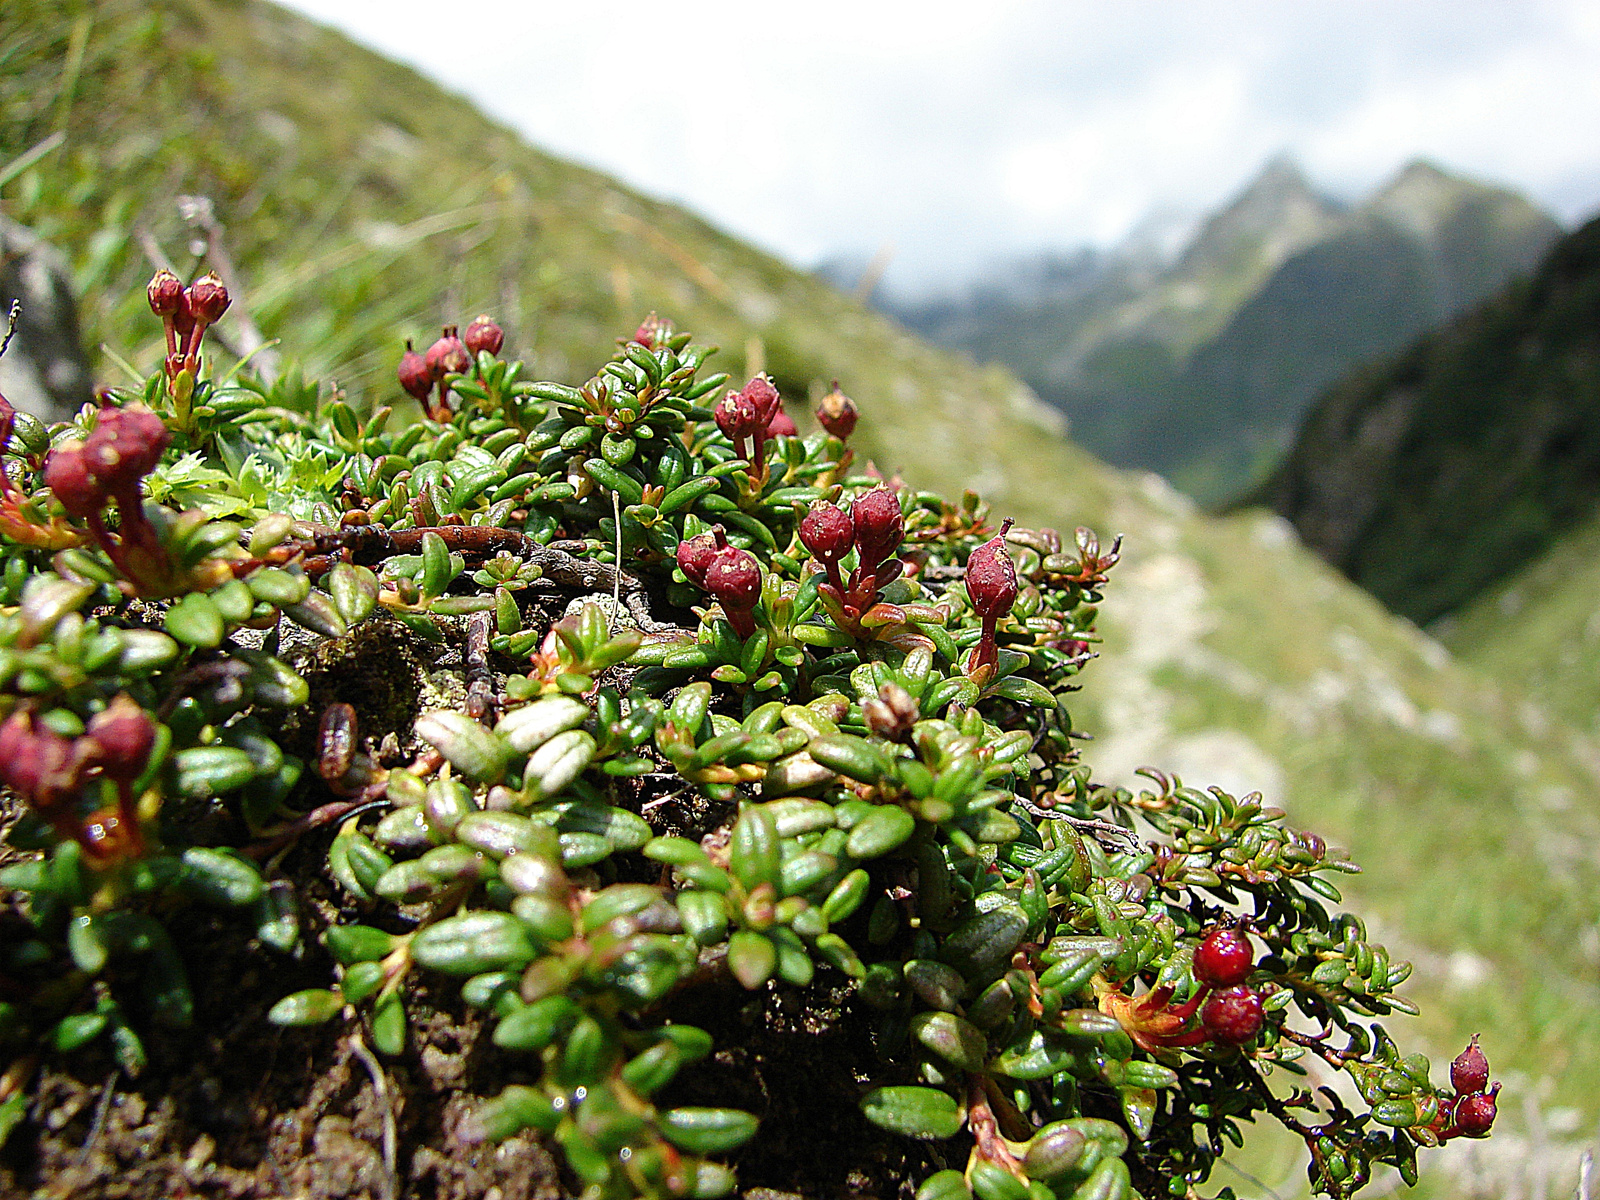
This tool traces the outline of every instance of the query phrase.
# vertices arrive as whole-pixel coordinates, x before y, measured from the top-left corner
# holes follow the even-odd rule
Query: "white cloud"
[[[1316,179],[1347,196],[1367,190],[1417,155],[1524,189],[1571,221],[1600,205],[1600,7],[1591,0],[1301,0],[1194,4],[1173,0],[1013,0],[981,6],[954,1],[814,0],[804,5],[620,0],[584,5],[478,0],[456,31],[440,30],[450,9],[422,0],[294,0],[293,6],[419,67],[552,150],[614,173],[646,191],[687,203],[723,226],[803,264],[837,251],[866,255],[890,241],[899,249],[890,277],[905,287],[952,281],[997,255],[1119,240],[1152,212],[1197,212],[1216,204],[1280,149],[1300,155]]]

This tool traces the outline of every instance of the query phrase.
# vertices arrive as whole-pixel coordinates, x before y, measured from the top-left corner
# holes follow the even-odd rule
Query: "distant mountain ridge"
[[[1532,279],[1512,285],[1456,322],[1422,338],[1401,355],[1357,372],[1326,393],[1306,421],[1289,456],[1256,496],[1295,524],[1303,541],[1395,610],[1422,623],[1448,612],[1537,557],[1556,535],[1600,509],[1600,221],[1599,217],[1557,243]]]
[[[902,308],[895,315],[930,338],[1011,367],[1069,417],[1076,440],[1118,465],[1158,470],[1203,502],[1229,499],[1265,474],[1286,449],[1300,418],[1322,389],[1361,361],[1391,352],[1527,271],[1560,231],[1555,221],[1515,192],[1454,176],[1429,163],[1413,162],[1365,202],[1349,210],[1318,194],[1292,160],[1279,156],[1201,228],[1177,260],[1157,268],[1127,255],[1105,255],[1097,271],[1083,272],[1073,292],[1036,299],[977,291],[967,306],[947,304],[937,311]]]

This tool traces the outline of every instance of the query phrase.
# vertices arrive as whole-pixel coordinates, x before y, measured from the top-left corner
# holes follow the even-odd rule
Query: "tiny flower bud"
[[[718,552],[705,574],[705,587],[726,609],[750,611],[760,599],[762,582],[760,568],[755,558],[744,551],[731,546]]]
[[[121,409],[105,407],[99,411],[96,427],[85,440],[83,454],[86,464],[104,490],[118,496],[137,495],[140,480],[154,469],[171,440],[171,433],[158,415],[141,404]]]
[[[132,812],[120,807],[97,810],[84,820],[79,839],[89,857],[100,864],[111,864],[139,856],[143,852],[144,844]]]
[[[0,395],[0,453],[3,453],[9,443],[16,422],[16,411],[3,395]]]
[[[87,517],[97,514],[107,500],[106,491],[96,481],[83,454],[84,442],[74,440],[62,443],[51,452],[44,465],[43,480],[69,514],[79,517]]]
[[[189,306],[196,321],[208,325],[220,319],[230,305],[232,299],[220,278],[213,272],[201,278],[188,289]]]
[[[743,438],[756,434],[764,427],[753,403],[740,392],[729,391],[714,411],[715,420],[722,433],[738,445]]]
[[[1212,1041],[1228,1045],[1241,1045],[1251,1040],[1260,1030],[1264,1022],[1264,1012],[1260,996],[1248,987],[1238,985],[1218,990],[1207,1000],[1200,1012],[1201,1024]]]
[[[1483,1092],[1488,1085],[1490,1067],[1486,1057],[1479,1047],[1479,1035],[1473,1035],[1468,1046],[1451,1064],[1450,1075],[1452,1086],[1458,1095],[1464,1095]]]
[[[740,394],[753,405],[758,421],[758,428],[765,430],[776,414],[780,411],[781,401],[778,391],[768,375],[762,372],[750,380]]]
[[[1461,1134],[1472,1137],[1480,1137],[1489,1133],[1497,1114],[1497,1096],[1501,1086],[1497,1083],[1490,1091],[1468,1095],[1458,1100],[1454,1112],[1455,1130]]]
[[[165,318],[173,316],[180,312],[184,304],[184,288],[178,277],[168,270],[162,268],[152,278],[147,288],[147,294],[150,307],[155,315]]]
[[[441,337],[427,351],[425,361],[434,382],[442,380],[449,373],[464,374],[471,368],[471,359],[466,347],[458,335],[457,326],[444,326]]]
[[[780,401],[778,409],[769,422],[766,430],[768,437],[785,436],[798,436],[798,429],[793,420],[784,410]]]
[[[1005,536],[1013,521],[1008,518],[997,535],[973,551],[968,560],[965,579],[967,591],[977,614],[982,618],[995,619],[1009,613],[1017,597],[1018,587],[1014,563],[1004,546]]]
[[[831,391],[823,397],[816,411],[817,420],[827,432],[842,440],[847,440],[852,434],[858,420],[858,411],[854,402],[840,390],[836,380]]]
[[[41,811],[57,807],[77,789],[82,767],[72,739],[64,737],[44,727],[35,727],[31,714],[19,711],[0,724],[0,783],[12,789]]]
[[[902,740],[910,733],[920,716],[919,704],[903,686],[890,682],[881,686],[876,697],[868,699],[862,706],[862,714],[868,729],[873,733],[892,741]]]
[[[854,501],[851,508],[851,518],[854,528],[856,546],[860,555],[860,565],[863,570],[873,570],[898,551],[904,534],[904,525],[899,503],[894,492],[882,485],[868,491]]]
[[[156,737],[156,730],[153,721],[139,704],[126,695],[119,695],[100,713],[91,720],[87,728],[87,736],[99,749],[99,761],[104,775],[118,782],[130,782],[138,777],[146,765]]]
[[[649,349],[654,350],[666,345],[673,335],[673,325],[653,312],[638,327],[631,340]]]
[[[710,532],[680,541],[676,554],[677,563],[687,579],[703,590],[706,586],[706,573],[718,553],[726,547],[725,533],[719,524]]]
[[[415,351],[411,341],[407,340],[405,353],[400,362],[398,370],[398,379],[404,390],[416,400],[426,402],[434,381],[431,369],[423,355]]]
[[[1208,933],[1193,954],[1193,973],[1197,981],[1208,987],[1232,987],[1243,983],[1253,969],[1254,954],[1247,936],[1236,928],[1220,928]]]
[[[487,351],[491,356],[498,355],[504,343],[504,331],[487,315],[479,315],[469,325],[464,336],[464,343],[469,352],[475,356],[481,352]]]
[[[816,557],[825,563],[837,562],[848,553],[853,543],[855,532],[850,516],[830,502],[824,500],[815,502],[800,525],[799,536],[802,544]]]

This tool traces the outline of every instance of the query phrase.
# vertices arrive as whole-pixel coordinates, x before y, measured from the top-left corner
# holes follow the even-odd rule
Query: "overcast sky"
[[[675,200],[800,265],[894,247],[888,282],[904,291],[953,284],[1008,254],[1116,243],[1152,217],[1164,223],[1215,207],[1280,150],[1298,157],[1315,183],[1344,199],[1363,195],[1414,157],[1522,189],[1569,224],[1600,209],[1600,0],[1263,0],[1257,3],[1106,0],[699,2],[692,0],[472,0],[292,0],[290,5],[417,67],[552,151],[612,173],[647,193]]]

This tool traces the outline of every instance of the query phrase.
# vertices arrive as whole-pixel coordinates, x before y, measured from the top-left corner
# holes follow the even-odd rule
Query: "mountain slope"
[[[1530,567],[1506,580],[1497,582],[1437,626],[1439,635],[1462,660],[1500,678],[1520,680],[1558,715],[1591,735],[1600,734],[1600,518],[1593,518],[1560,537]]]
[[[1149,402],[1128,404],[1128,396],[1165,396],[1186,356],[1219,332],[1242,304],[1258,291],[1289,256],[1326,236],[1338,218],[1338,208],[1313,190],[1296,164],[1281,156],[1271,161],[1237,196],[1200,226],[1176,260],[1170,260],[1136,234],[1114,251],[1069,260],[1070,270],[1023,269],[1019,279],[982,286],[964,300],[890,308],[896,317],[933,340],[965,350],[979,360],[1004,363],[1071,418],[1077,439],[1097,452],[1128,463],[1127,447]]]
[[[1561,240],[1529,283],[1515,285],[1454,324],[1424,338],[1394,360],[1357,373],[1330,391],[1307,419],[1291,454],[1257,497],[1294,522],[1306,543],[1397,611],[1419,621],[1432,620],[1537,557],[1554,534],[1586,517],[1600,501],[1600,219]]]
[[[1492,293],[1512,277],[1530,269],[1558,231],[1553,222],[1514,193],[1452,177],[1425,163],[1413,163],[1324,239],[1292,257],[1234,315],[1226,328],[1191,357],[1175,384],[1172,400],[1149,419],[1144,440],[1149,466],[1168,474],[1193,494],[1215,501],[1235,493],[1285,451],[1301,418],[1322,390],[1357,363],[1387,354]]]
[[[968,304],[896,312],[914,328],[985,361],[1004,362],[1067,415],[1080,442],[1118,465],[1158,470],[1203,502],[1235,497],[1280,459],[1300,418],[1323,388],[1360,362],[1399,350],[1408,340],[1477,302],[1532,266],[1560,230],[1549,217],[1512,192],[1447,174],[1428,163],[1412,163],[1362,205],[1346,213],[1316,194],[1294,163],[1279,158],[1201,228],[1184,253],[1169,266],[1129,253],[1098,260],[1055,293],[975,292]]]
[[[1011,375],[930,347],[819,283],[718,233],[696,217],[541,154],[416,75],[264,4],[196,0],[81,4],[9,0],[0,27],[0,163],[41,142],[66,118],[67,143],[4,187],[7,210],[60,242],[90,293],[90,338],[148,365],[160,336],[144,305],[139,224],[176,255],[187,236],[171,206],[180,191],[212,195],[245,284],[238,304],[315,368],[367,399],[396,399],[392,374],[403,336],[428,338],[429,326],[491,308],[538,374],[570,379],[652,306],[725,347],[732,371],[760,352],[792,398],[834,376],[862,403],[861,452],[920,486],[954,492],[973,485],[1022,521],[1126,534],[1127,555],[1106,600],[1104,655],[1089,671],[1076,723],[1099,736],[1088,757],[1107,777],[1125,781],[1142,762],[1178,768],[1190,784],[1264,789],[1369,867],[1350,887],[1400,955],[1420,960],[1415,996],[1430,1007],[1419,1038],[1453,1053],[1464,1030],[1493,1029],[1496,1066],[1527,1087],[1548,1075],[1554,1102],[1579,1107],[1586,1127],[1600,1117],[1600,1017],[1589,950],[1598,822],[1573,799],[1600,786],[1595,747],[1556,721],[1528,722],[1517,690],[1469,672],[1300,548],[1279,522],[1256,514],[1219,520],[1198,515],[1158,479],[1115,472],[1059,437],[1059,418]],[[1519,1169],[1518,1110],[1508,1104],[1483,1170]],[[67,72],[74,29],[83,29],[81,69]],[[1470,1161],[1454,1149],[1438,1165]]]

